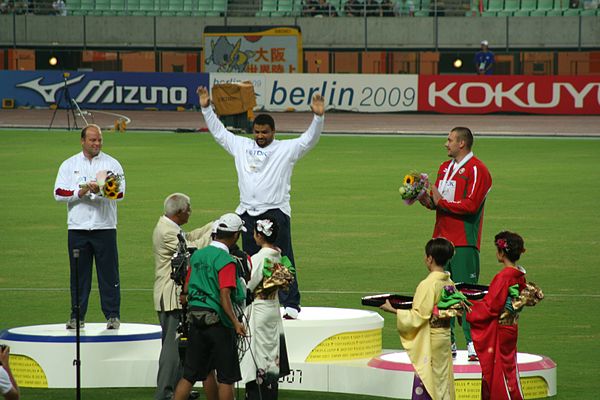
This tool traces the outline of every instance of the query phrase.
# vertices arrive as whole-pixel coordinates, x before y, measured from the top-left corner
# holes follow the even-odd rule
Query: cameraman
[[[19,395],[19,390],[16,381],[13,376],[9,365],[9,356],[10,350],[8,346],[1,345],[0,350],[0,392],[6,400],[18,400],[20,396]]]
[[[179,295],[181,290],[171,278],[171,259],[178,249],[179,241],[177,235],[182,234],[189,247],[202,248],[208,245],[211,240],[212,222],[187,234],[180,228],[189,221],[192,209],[189,196],[181,193],[175,193],[168,196],[164,203],[164,215],[159,218],[153,233],[153,249],[155,261],[154,306],[157,312],[162,330],[162,342],[157,379],[157,388],[155,399],[160,400],[171,399],[176,385],[181,377],[182,372],[179,357],[178,341],[176,335],[181,315],[181,305],[179,301]]]

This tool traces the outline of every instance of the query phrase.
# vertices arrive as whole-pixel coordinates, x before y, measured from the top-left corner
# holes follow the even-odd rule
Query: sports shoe
[[[477,354],[474,348],[473,342],[472,341],[467,343],[467,347],[468,361],[479,361]]]
[[[451,351],[452,357],[454,360],[457,356],[457,346],[455,342],[452,342],[451,345]]]
[[[66,324],[66,329],[71,330],[75,330],[77,326],[77,322],[75,318],[71,318]],[[83,320],[80,320],[79,327],[81,329],[85,327],[85,324]]]
[[[119,329],[120,325],[120,321],[118,317],[112,317],[107,320],[107,325],[106,329]]]
[[[297,309],[290,307],[285,307],[284,310],[285,314],[283,315],[283,319],[294,320],[298,318],[299,311]]]

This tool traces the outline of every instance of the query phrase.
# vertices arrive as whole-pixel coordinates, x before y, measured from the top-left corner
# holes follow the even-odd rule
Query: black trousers
[[[265,382],[259,385],[258,385],[256,381],[252,381],[245,384],[245,400],[278,400],[278,382],[273,382],[269,385]]]
[[[68,230],[68,245],[70,265],[71,311],[71,318],[75,318],[76,306],[80,303],[80,318],[84,321],[87,311],[92,279],[92,264],[95,260],[102,312],[107,319],[114,317],[120,318],[120,288],[118,262],[117,237],[115,228],[105,230]],[[80,253],[77,265],[79,282],[75,278],[76,263],[73,254],[73,249],[79,249]],[[78,283],[79,290],[79,299],[76,299],[75,289]]]
[[[253,236],[253,232],[255,228],[256,221],[268,216],[273,218],[277,222],[279,230],[277,239],[275,245],[281,249],[283,255],[288,257],[296,269],[296,279],[289,285],[289,291],[279,291],[279,299],[282,306],[294,308],[300,311],[300,295],[298,287],[298,268],[294,259],[291,236],[291,224],[290,217],[284,213],[279,209],[271,209],[263,214],[253,217],[246,212],[240,216],[245,224],[248,232],[242,232],[242,240],[243,250],[251,256],[257,253],[260,249],[254,240]]]

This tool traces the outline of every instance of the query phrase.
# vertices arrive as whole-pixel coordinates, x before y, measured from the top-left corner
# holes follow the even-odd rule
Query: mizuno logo
[[[34,90],[38,93],[43,97],[45,102],[50,103],[54,103],[56,100],[56,92],[60,89],[65,87],[65,82],[59,82],[54,84],[44,85],[40,83],[44,77],[40,77],[31,81],[23,83],[17,84],[16,87],[22,87]],[[67,86],[72,85],[79,82],[83,79],[85,75],[80,75],[80,76],[67,80],[66,83]]]
[[[71,91],[71,95],[78,104],[120,104],[135,105],[139,104],[146,105],[185,105],[188,101],[188,89],[184,86],[154,86],[118,85],[115,80],[110,79],[104,80],[92,79],[85,82],[85,86],[79,90]],[[44,79],[41,77],[30,81],[18,84],[16,86],[33,90],[42,96],[46,103],[54,103],[56,100],[56,94],[58,90],[64,88],[66,82],[60,82],[53,84],[45,85],[40,82]],[[84,74],[66,81],[67,86],[78,83],[84,79],[85,75]]]

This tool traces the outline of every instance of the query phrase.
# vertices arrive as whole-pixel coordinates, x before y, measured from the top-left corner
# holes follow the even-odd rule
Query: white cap
[[[489,46],[487,45],[489,44],[487,40],[482,40],[481,43],[481,45],[485,46]]]
[[[212,230],[214,234],[217,230],[222,231],[233,232],[237,232],[242,231],[246,232],[247,230],[244,226],[244,222],[237,214],[233,213],[227,213],[222,216],[217,220],[213,224]]]

